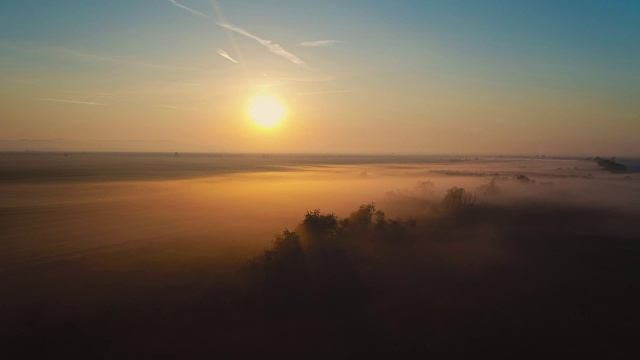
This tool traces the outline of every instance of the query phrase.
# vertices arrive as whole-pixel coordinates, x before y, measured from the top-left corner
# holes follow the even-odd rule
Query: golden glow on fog
[[[278,124],[285,114],[285,109],[282,103],[275,97],[268,95],[261,95],[254,98],[250,103],[248,109],[248,114],[251,120],[257,125],[264,128],[270,128]]]

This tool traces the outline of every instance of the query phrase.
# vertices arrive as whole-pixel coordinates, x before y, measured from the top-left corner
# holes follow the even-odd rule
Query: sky
[[[603,156],[640,156],[640,1],[546,1],[452,1],[164,0],[20,0],[0,3],[0,140],[52,139],[90,150],[121,151],[139,150],[164,151],[466,154],[531,154]],[[266,94],[284,103],[286,116],[272,129],[259,128],[246,114],[251,99]]]

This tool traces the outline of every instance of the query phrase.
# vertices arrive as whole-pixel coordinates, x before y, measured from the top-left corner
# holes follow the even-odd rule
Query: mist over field
[[[640,35],[640,1],[545,1],[463,0],[459,1],[69,0],[0,1],[0,359],[583,359],[637,359],[640,316]]]
[[[441,357],[465,357],[482,352],[522,356],[600,354],[625,357],[633,347],[634,328],[640,318],[637,308],[640,267],[640,174],[636,173],[637,159],[620,159],[630,171],[612,173],[588,158],[410,156],[69,153],[0,153],[0,288],[0,328],[3,351],[13,357],[57,353],[103,358],[121,357],[238,358],[318,358],[421,353]]]

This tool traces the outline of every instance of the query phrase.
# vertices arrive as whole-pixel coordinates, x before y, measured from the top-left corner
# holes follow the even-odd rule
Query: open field
[[[515,157],[462,157],[294,155],[120,154],[0,153],[0,240],[1,330],[12,354],[38,353],[50,349],[141,357],[165,355],[196,357],[263,354],[318,357],[416,349],[440,355],[464,341],[452,354],[463,354],[510,339],[514,349],[541,341],[562,352],[600,350],[614,346],[624,355],[638,317],[637,296],[630,294],[638,282],[640,174],[610,174],[589,160]],[[247,280],[247,260],[258,266],[258,273],[273,271],[263,249],[275,254],[284,251],[272,240],[286,228],[295,232],[304,258],[303,265],[284,255],[283,266],[292,266],[300,277],[265,280]],[[370,229],[353,230],[360,205],[372,203],[385,214],[365,213]],[[309,222],[314,208],[316,219],[352,219],[330,225],[315,236]],[[330,262],[316,261],[315,240],[328,247]],[[602,340],[596,347],[573,348],[581,338]],[[452,187],[466,188],[466,198],[447,197]],[[302,293],[290,293],[301,282],[312,285]],[[353,336],[353,341],[343,342],[341,336]]]

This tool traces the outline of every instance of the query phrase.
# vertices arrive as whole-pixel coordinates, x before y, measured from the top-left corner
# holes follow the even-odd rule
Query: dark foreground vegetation
[[[608,358],[632,358],[637,352],[637,327],[639,323],[640,240],[633,214],[597,208],[576,207],[550,202],[509,203],[487,201],[499,192],[492,183],[473,192],[452,187],[442,201],[408,198],[400,201],[416,215],[412,218],[390,219],[373,204],[363,205],[345,218],[316,210],[307,213],[297,227],[277,235],[271,247],[250,260],[224,282],[205,287],[185,298],[158,297],[131,304],[108,304],[52,319],[36,312],[26,314],[19,322],[3,328],[3,358],[32,358],[46,354],[88,358],[371,358],[427,356],[434,358],[469,358],[485,355],[501,358],[575,358],[598,355]],[[43,301],[39,311],[55,311],[61,306]]]

